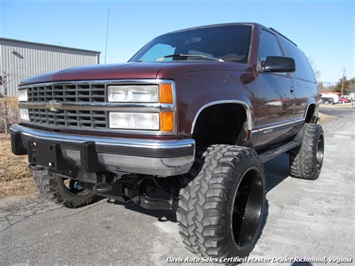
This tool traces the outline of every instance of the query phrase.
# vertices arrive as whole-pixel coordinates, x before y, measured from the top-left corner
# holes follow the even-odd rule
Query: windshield
[[[154,39],[140,50],[129,62],[149,62],[183,60],[207,60],[226,61],[246,63],[248,59],[251,35],[251,25],[225,25],[187,30],[163,35]]]

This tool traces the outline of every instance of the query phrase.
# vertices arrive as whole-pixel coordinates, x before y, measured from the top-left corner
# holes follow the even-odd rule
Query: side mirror
[[[294,72],[296,69],[295,63],[294,59],[289,57],[271,56],[267,56],[265,61],[261,62],[261,71],[264,72]]]

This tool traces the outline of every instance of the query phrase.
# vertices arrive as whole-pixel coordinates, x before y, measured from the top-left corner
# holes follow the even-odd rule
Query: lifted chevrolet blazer
[[[317,123],[319,94],[312,70],[303,52],[290,40],[275,30],[255,23],[234,23],[191,28],[162,35],[149,42],[125,64],[87,66],[72,68],[28,78],[21,82],[18,89],[21,123],[11,126],[12,152],[17,155],[27,154],[36,185],[41,193],[53,201],[71,208],[87,205],[99,196],[123,202],[131,201],[147,209],[163,209],[176,210],[180,233],[187,248],[201,257],[247,257],[261,233],[265,205],[265,178],[263,163],[283,153],[289,153],[291,176],[313,180],[318,178],[322,166],[324,150],[324,137],[322,128]]]

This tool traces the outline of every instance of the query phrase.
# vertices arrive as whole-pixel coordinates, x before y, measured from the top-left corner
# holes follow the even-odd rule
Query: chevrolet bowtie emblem
[[[48,102],[48,104],[47,102],[45,106],[48,110],[49,109],[50,112],[57,112],[61,109],[62,105],[63,104],[55,100],[52,100]]]

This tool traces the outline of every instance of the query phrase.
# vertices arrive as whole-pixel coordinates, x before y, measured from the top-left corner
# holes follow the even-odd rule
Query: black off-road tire
[[[235,257],[243,258],[247,256],[253,248],[261,233],[265,199],[265,177],[262,163],[254,150],[248,148],[226,145],[213,145],[204,152],[202,158],[204,162],[200,172],[187,186],[180,191],[179,203],[177,217],[179,224],[179,230],[186,248],[200,257],[228,258]]]
[[[99,197],[93,193],[89,190],[85,188],[76,188],[72,185],[76,182],[75,181],[66,179],[45,170],[32,170],[35,183],[38,189],[41,194],[55,203],[63,205],[69,208],[77,208],[85,206],[93,202],[93,201]],[[70,185],[66,185],[67,180],[71,184]]]
[[[308,123],[304,125],[304,131],[302,139],[301,146],[290,151],[289,154],[290,161],[291,175],[293,177],[310,180],[314,180],[318,178],[320,174],[323,162],[324,156],[324,134],[323,130],[321,126],[317,124],[308,124]]]

